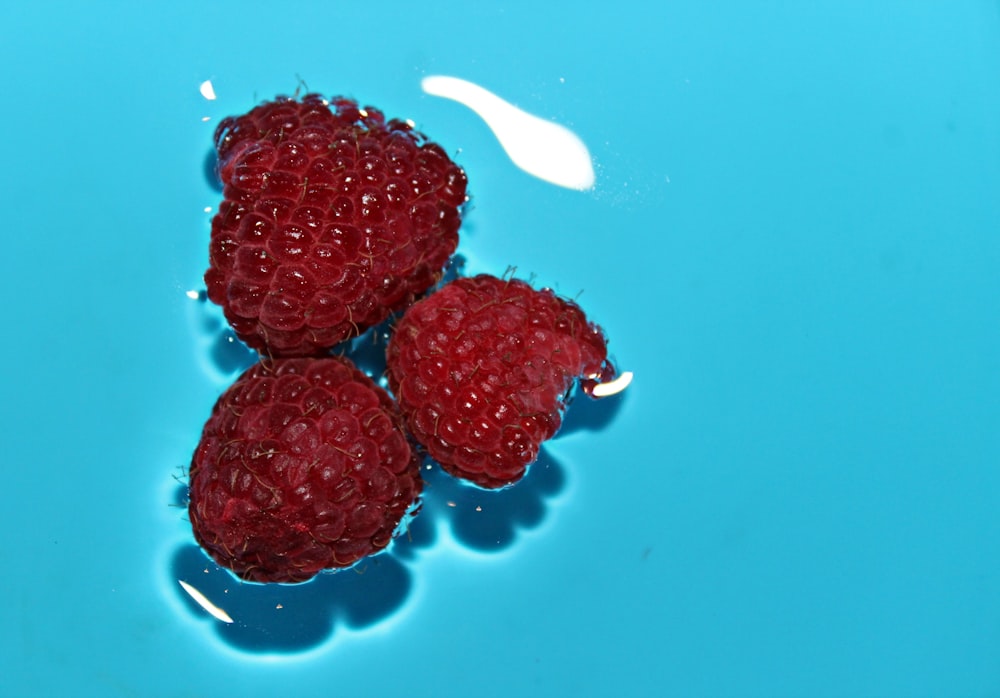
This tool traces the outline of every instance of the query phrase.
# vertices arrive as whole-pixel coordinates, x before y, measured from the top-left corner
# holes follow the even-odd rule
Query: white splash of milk
[[[422,89],[428,94],[451,99],[465,105],[480,116],[490,128],[514,164],[530,174],[550,183],[572,189],[585,190],[594,187],[595,176],[588,148],[578,136],[565,127],[530,114],[516,107],[483,88],[465,80],[444,76],[427,76],[422,81]]]

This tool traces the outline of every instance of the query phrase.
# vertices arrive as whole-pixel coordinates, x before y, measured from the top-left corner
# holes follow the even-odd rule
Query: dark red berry
[[[333,357],[321,359],[280,359],[257,364],[248,370],[219,398],[205,426],[191,464],[189,514],[196,539],[217,562],[248,581],[293,583],[307,580],[325,568],[343,568],[387,546],[404,515],[411,509],[421,489],[419,463],[402,432],[399,415],[390,397],[348,361]]]
[[[396,395],[411,434],[446,471],[486,488],[497,488],[519,480],[537,456],[541,444],[557,432],[568,394],[576,377],[607,379],[614,373],[607,360],[606,339],[600,327],[588,321],[580,307],[548,290],[536,290],[523,281],[483,275],[454,281],[409,308],[396,327],[387,350],[390,387]]]
[[[218,168],[225,198],[212,222],[209,268],[205,275],[208,297],[222,307],[236,334],[252,347],[271,356],[314,356],[384,320],[390,313],[403,308],[437,282],[457,245],[460,211],[466,199],[466,175],[438,145],[429,141],[406,121],[386,120],[380,111],[341,97],[329,101],[311,93],[300,100],[284,97],[260,105],[243,116],[225,118],[216,129]]]

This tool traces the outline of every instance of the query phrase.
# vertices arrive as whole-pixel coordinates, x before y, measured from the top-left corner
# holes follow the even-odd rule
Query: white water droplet
[[[199,89],[202,96],[206,99],[211,101],[216,99],[216,95],[211,80],[207,80],[202,83],[201,84]]]
[[[491,129],[514,164],[530,174],[556,185],[579,190],[589,189],[594,186],[595,176],[589,152],[582,140],[567,128],[523,111],[483,88],[465,80],[446,76],[427,76],[422,81],[422,89],[429,94],[451,99],[465,105],[479,115]]]

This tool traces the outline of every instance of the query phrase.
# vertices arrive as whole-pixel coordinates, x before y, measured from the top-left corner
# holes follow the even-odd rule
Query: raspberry
[[[573,380],[581,376],[593,382],[613,376],[602,329],[588,321],[580,307],[548,290],[537,291],[523,281],[482,275],[454,281],[410,307],[397,325],[387,349],[389,383],[398,400],[411,434],[447,472],[486,488],[499,488],[519,480],[537,457],[541,443],[556,434]]]
[[[319,359],[291,358],[259,363],[247,370],[216,402],[191,463],[189,515],[197,541],[219,563],[249,582],[304,582],[325,568],[342,568],[386,547],[401,520],[421,491],[419,464],[402,431],[399,415],[388,394],[346,360],[334,357]]]
[[[380,111],[341,97],[328,101],[313,93],[298,100],[283,96],[259,106],[242,116],[225,118],[218,126],[215,137],[224,200],[212,222],[209,268],[204,276],[209,299],[221,306],[235,333],[250,346],[270,356],[313,356],[377,324],[435,284],[457,246],[460,211],[466,199],[466,175],[441,148],[401,120],[386,120]]]

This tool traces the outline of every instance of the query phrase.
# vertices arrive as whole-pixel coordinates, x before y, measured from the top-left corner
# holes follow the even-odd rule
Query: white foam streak
[[[422,88],[428,94],[454,100],[470,108],[486,122],[514,164],[529,173],[548,182],[571,189],[585,190],[594,186],[595,176],[589,152],[582,140],[567,128],[523,111],[483,88],[465,80],[446,76],[427,76],[422,81]]]

